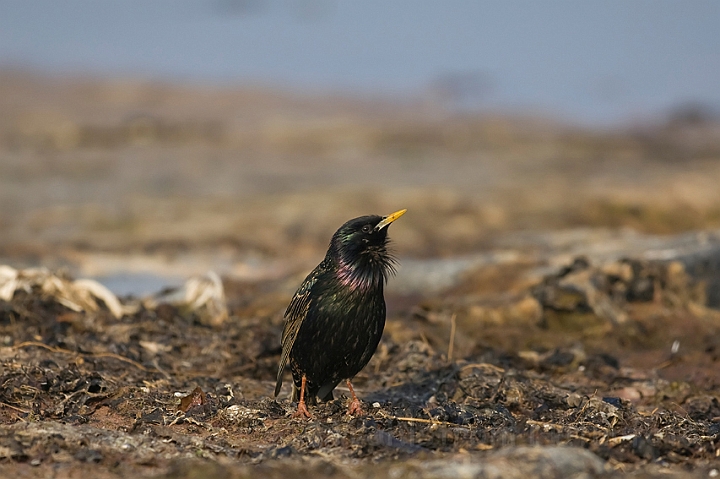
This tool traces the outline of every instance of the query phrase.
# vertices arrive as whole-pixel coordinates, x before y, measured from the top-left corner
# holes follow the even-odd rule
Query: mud
[[[292,95],[260,89],[187,87],[146,82],[47,78],[0,71],[0,263],[18,269],[43,266],[70,286],[73,278],[119,278],[156,285],[154,298],[122,297],[116,306],[28,282],[0,302],[0,477],[303,477],[333,478],[408,477],[717,477],[720,466],[720,314],[718,306],[720,227],[720,124],[716,121],[671,121],[613,131],[587,131],[543,119],[451,114],[420,104]],[[410,209],[390,234],[402,268],[387,289],[388,323],[376,355],[354,382],[365,413],[347,416],[348,391],[339,387],[335,400],[312,407],[313,420],[294,419],[288,380],[279,398],[272,398],[284,309],[301,279],[321,259],[331,233],[349,217]],[[156,290],[210,270],[220,273],[204,283],[215,288],[211,311],[175,301],[182,293]]]
[[[717,367],[720,314],[701,306],[690,283],[684,290],[671,282],[655,282],[655,294],[636,294],[628,287],[620,307],[627,316],[622,323],[594,314],[578,292],[571,306],[549,301],[547,291],[558,287],[559,279],[591,267],[582,259],[519,295],[521,301],[540,308],[528,314],[511,314],[496,322],[479,319],[462,301],[470,284],[418,304],[404,297],[389,297],[392,314],[377,354],[355,382],[365,413],[359,416],[346,415],[347,391],[340,388],[339,398],[312,409],[313,420],[295,419],[286,389],[277,400],[272,397],[273,379],[278,360],[285,287],[282,282],[248,283],[225,280],[231,315],[224,324],[212,327],[194,313],[165,303],[118,319],[107,310],[91,313],[72,311],[38,290],[16,293],[0,312],[2,376],[0,380],[0,468],[32,476],[70,477],[91,469],[96,477],[163,475],[170,477],[241,477],[262,471],[267,474],[313,473],[321,477],[369,476],[396,468],[397,477],[453,476],[459,464],[466,464],[477,478],[492,475],[487,464],[496,464],[511,478],[545,466],[548,478],[583,473],[602,476],[632,471],[709,472],[717,462],[720,413]],[[638,277],[667,276],[668,266],[636,267]],[[455,334],[451,351],[448,335],[454,323]],[[521,466],[507,456],[523,457]]]

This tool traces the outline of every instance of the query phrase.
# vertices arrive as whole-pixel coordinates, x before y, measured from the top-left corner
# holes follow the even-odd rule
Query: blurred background
[[[391,233],[400,258],[460,258],[497,247],[513,235],[547,230],[620,231],[666,234],[720,227],[720,4],[711,1],[383,2],[248,0],[86,2],[0,1],[0,262],[16,266],[45,265],[101,278],[119,293],[156,289],[158,280],[167,281],[210,269],[242,279],[277,278],[312,267],[324,253],[330,234],[345,220],[363,214],[410,210]]]

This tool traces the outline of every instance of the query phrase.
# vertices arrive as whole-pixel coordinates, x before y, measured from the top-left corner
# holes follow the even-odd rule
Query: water
[[[423,95],[457,108],[535,112],[587,123],[610,123],[656,114],[678,105],[692,103],[720,107],[720,2],[712,1],[476,1],[416,1],[250,0],[187,0],[100,2],[93,0],[37,0],[32,2],[5,0],[0,2],[0,66],[29,67],[46,72],[85,73],[227,83],[268,83],[291,89],[411,97]]]
[[[166,288],[176,288],[182,286],[183,280],[179,278],[167,277],[156,274],[125,271],[119,271],[99,277],[93,278],[102,284],[115,294],[121,297],[131,295],[138,298],[144,297],[158,293]]]

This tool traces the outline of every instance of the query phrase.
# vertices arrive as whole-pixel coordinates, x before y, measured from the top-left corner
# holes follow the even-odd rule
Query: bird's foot
[[[363,413],[362,405],[360,401],[357,397],[354,397],[349,404],[347,414],[350,415],[362,415]]]
[[[311,414],[307,408],[306,404],[303,400],[298,403],[298,407],[296,411],[292,416],[294,418],[303,418],[312,419],[313,415]]]
[[[300,394],[297,411],[293,414],[292,418],[303,418],[312,419],[313,417],[307,408],[304,398],[305,394],[307,380],[305,375],[303,375],[301,381]]]

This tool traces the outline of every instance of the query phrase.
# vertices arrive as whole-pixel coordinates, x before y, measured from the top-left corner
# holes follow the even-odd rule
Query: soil
[[[562,311],[535,300],[530,292],[517,302],[519,311],[544,304],[541,315],[521,314],[498,321],[478,321],[462,303],[468,286],[417,302],[411,298],[389,297],[390,321],[377,354],[354,382],[363,404],[363,414],[347,416],[347,391],[339,387],[339,398],[312,408],[313,420],[293,418],[287,382],[278,400],[272,397],[286,289],[282,281],[250,284],[226,280],[231,316],[222,326],[206,325],[199,315],[165,304],[117,319],[108,311],[78,314],[37,291],[17,293],[1,312],[0,443],[4,469],[32,476],[71,477],[90,469],[96,477],[163,475],[175,477],[241,477],[256,470],[306,473],[309,467],[319,477],[342,477],[382,471],[400,461],[409,468],[425,462],[453,467],[454,461],[480,462],[496,453],[530,454],[532,447],[564,445],[563,453],[580,461],[587,450],[604,461],[571,466],[596,475],[611,475],[618,471],[710,472],[717,463],[720,426],[719,378],[717,371],[720,314],[697,306],[672,306],[656,296],[627,303],[627,321],[613,325],[575,306]],[[453,351],[448,350],[451,325],[463,339]],[[555,464],[549,477],[567,476],[569,467]],[[553,275],[534,289],[551,287]],[[680,346],[674,354],[670,346],[675,340]],[[510,478],[517,471],[507,465]]]
[[[0,305],[0,475],[7,477],[330,477],[716,477],[720,468],[720,320],[713,280],[671,259],[649,261],[633,250],[625,259],[600,262],[567,251],[579,227],[667,234],[718,227],[719,126],[711,122],[672,122],[620,132],[589,132],[538,120],[440,115],[416,106],[288,96],[261,90],[215,91],[145,83],[47,79],[7,72],[0,76],[0,100],[6,113],[1,121],[0,257],[13,267],[48,266],[63,276],[102,276],[120,271],[182,277],[212,269],[221,272],[228,313],[219,320],[170,300],[149,302],[127,295],[121,301],[138,309],[119,317],[103,306],[98,311],[72,309],[41,287],[21,289]],[[404,207],[410,212],[390,231],[402,268],[387,290],[388,324],[375,357],[353,382],[364,413],[347,415],[349,391],[339,386],[334,400],[311,407],[312,420],[294,418],[288,378],[278,399],[273,396],[284,310],[300,280],[321,258],[333,229],[355,214],[392,211]],[[607,246],[607,236],[590,233],[596,250]],[[420,279],[403,277],[403,264]],[[532,255],[555,248],[557,255]]]

